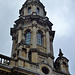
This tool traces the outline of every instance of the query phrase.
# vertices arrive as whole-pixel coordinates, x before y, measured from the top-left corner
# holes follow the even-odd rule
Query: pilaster
[[[18,43],[20,43],[22,39],[22,29],[20,27],[18,30]]]
[[[50,31],[50,47],[51,55],[55,56],[54,55],[53,48],[53,43],[55,32],[56,31]]]
[[[50,47],[51,55],[53,55],[54,57],[53,48],[53,41],[51,36],[50,41]]]
[[[36,21],[33,21],[32,28],[33,26],[33,32],[32,30],[33,34],[32,37],[33,35],[32,41],[33,39],[32,43],[32,47],[35,48],[36,48],[37,40],[37,34],[36,36],[37,29],[37,25]]]
[[[46,46],[46,39],[44,34],[43,36],[43,43],[44,49]]]
[[[18,49],[19,55],[20,58],[22,55],[22,50],[20,49]]]
[[[32,57],[31,55],[32,59],[31,57],[33,63],[38,63],[38,49],[34,48],[31,49]]]
[[[11,56],[12,58],[15,51],[15,40],[13,38],[13,42],[12,49]]]
[[[47,49],[47,53],[50,53],[50,40],[49,29],[47,27],[46,32],[46,40],[47,46],[46,44]]]

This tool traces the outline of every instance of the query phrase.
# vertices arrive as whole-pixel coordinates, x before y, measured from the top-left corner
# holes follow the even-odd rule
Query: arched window
[[[31,11],[31,7],[28,8],[28,12],[30,15]]]
[[[37,8],[37,14],[39,14],[39,8]]]
[[[37,35],[37,44],[41,46],[43,45],[43,37],[41,32],[38,32]]]
[[[66,62],[63,62],[63,67],[66,68],[66,64],[67,66]]]
[[[31,33],[32,32],[28,31],[25,33],[25,43],[27,44],[31,44]]]
[[[65,61],[64,63],[63,61],[63,66],[64,70],[68,72],[68,66]]]

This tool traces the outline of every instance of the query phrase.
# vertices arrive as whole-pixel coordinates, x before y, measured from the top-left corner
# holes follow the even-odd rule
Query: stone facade
[[[1,60],[0,61],[0,71],[1,75],[70,75],[68,68],[68,61],[69,61],[65,56],[64,58],[62,51],[61,53],[61,49],[60,48],[59,57],[54,61],[53,44],[54,37],[55,33],[56,32],[52,30],[52,28],[53,24],[50,22],[48,17],[46,17],[46,13],[44,5],[39,1],[41,0],[26,0],[26,1],[23,5],[20,11],[19,12],[20,14],[19,19],[15,21],[15,24],[13,28],[11,28],[11,30],[10,35],[11,33],[13,43],[12,48],[12,52],[11,57],[3,56],[5,55],[0,55]]]

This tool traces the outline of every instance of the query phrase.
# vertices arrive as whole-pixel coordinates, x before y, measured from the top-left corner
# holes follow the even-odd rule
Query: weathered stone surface
[[[5,55],[0,55],[0,75],[70,75],[68,68],[69,66],[68,67],[68,62],[69,60],[65,57],[64,57],[62,52],[60,50],[59,57],[54,61],[53,44],[54,37],[55,33],[56,32],[52,30],[52,28],[53,24],[50,22],[48,17],[46,17],[46,13],[44,5],[39,1],[41,0],[26,0],[26,1],[22,7],[19,13],[20,13],[19,19],[15,21],[15,24],[13,28],[11,28],[11,32],[10,33],[12,37],[12,41],[13,41],[11,57],[3,56]],[[27,33],[28,32],[30,33]]]

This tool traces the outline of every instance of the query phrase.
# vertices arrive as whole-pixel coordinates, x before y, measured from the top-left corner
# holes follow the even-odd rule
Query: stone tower
[[[41,0],[26,0],[26,1],[23,5],[19,12],[20,14],[19,19],[15,21],[14,27],[12,28],[11,29],[11,34],[13,42],[12,49],[11,58],[8,58],[9,62],[9,66],[11,67],[12,71],[11,73],[11,70],[9,75],[11,74],[18,75],[70,75],[69,73],[68,66],[68,62],[69,60],[65,57],[63,57],[63,54],[60,49],[59,56],[54,62],[53,44],[53,41],[55,33],[56,32],[52,30],[52,28],[53,24],[50,22],[48,17],[46,17],[46,13],[44,5],[39,1]],[[5,62],[5,59],[4,60]]]

